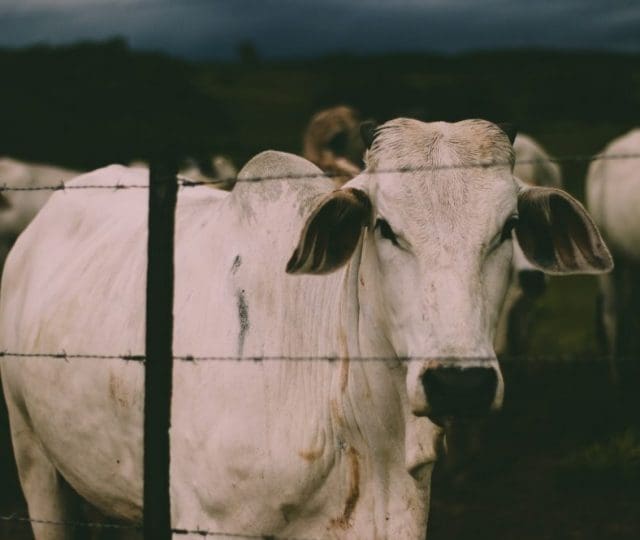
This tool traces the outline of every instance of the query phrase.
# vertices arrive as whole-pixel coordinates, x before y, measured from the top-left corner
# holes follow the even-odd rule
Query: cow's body
[[[605,159],[596,160],[589,167],[586,183],[586,198],[588,207],[608,243],[615,258],[616,266],[614,272],[599,278],[600,289],[599,313],[603,340],[607,351],[614,355],[626,355],[640,351],[640,312],[637,305],[640,300],[640,183],[640,161],[637,157],[640,152],[640,129],[635,129],[611,142],[603,151]],[[615,366],[611,365],[615,377]]]
[[[388,368],[376,362],[240,361],[177,362],[175,370],[172,430],[172,491],[174,526],[250,534],[275,533],[320,537],[358,533],[357,537],[419,538],[425,526],[429,468],[434,458],[433,424],[417,417],[406,435],[401,404],[394,399],[404,382],[401,376],[377,380],[377,373]],[[328,181],[308,180],[287,191],[276,181],[239,187],[248,192],[234,200],[204,188],[182,189],[177,213],[175,317],[175,355],[343,357],[360,354],[346,343],[355,339],[349,307],[343,304],[348,268],[325,277],[283,277],[284,267],[311,201],[332,188]],[[3,320],[11,319],[11,328],[4,326],[2,348],[38,351],[94,352],[112,354],[143,353],[147,191],[60,193],[39,219],[43,224],[53,222],[55,213],[66,213],[57,225],[44,231],[37,221],[20,241],[28,246],[40,235],[38,252],[29,254],[30,266],[49,269],[40,288],[22,289],[2,311]],[[134,520],[141,518],[143,365],[115,360],[31,360],[18,364],[9,360],[3,368],[14,423],[27,421],[45,444],[47,455],[77,492],[107,513]],[[83,184],[110,182],[117,176],[135,183],[145,182],[144,175],[113,167],[74,180]],[[404,436],[414,437],[414,465],[426,465],[422,486],[405,472]],[[61,277],[78,277],[91,288],[91,310],[77,309],[87,301],[85,286],[69,293],[69,281]],[[20,397],[11,401],[12,389],[20,388]],[[63,425],[65,438],[54,436]],[[115,307],[126,298],[126,310]],[[31,403],[26,411],[16,402]]]
[[[175,361],[171,439],[171,485],[173,527],[237,534],[317,538],[424,539],[428,512],[429,482],[439,430],[432,422],[495,409],[502,400],[502,385],[491,343],[509,269],[515,208],[526,217],[517,227],[532,257],[556,272],[601,271],[609,268],[608,252],[580,206],[562,192],[521,191],[511,175],[512,150],[506,135],[486,121],[428,124],[402,119],[383,125],[371,147],[367,171],[340,190],[333,191],[330,180],[314,178],[240,183],[231,194],[200,188],[181,188],[176,218],[175,355],[223,357],[217,360]],[[10,353],[143,354],[146,257],[146,190],[70,190],[56,194],[19,239],[8,260],[0,297],[0,344]],[[60,521],[72,517],[72,497],[66,485],[109,514],[136,521],[141,517],[142,477],[143,365],[116,359],[65,359],[9,357],[1,363],[16,458],[31,518]],[[321,174],[302,158],[270,152],[255,157],[239,177]],[[146,181],[144,170],[110,167],[73,180],[81,184],[139,184]],[[577,241],[585,261],[552,223],[557,212],[582,232]],[[411,165],[459,164],[463,172],[447,167],[392,176],[382,171]],[[70,539],[71,530],[34,525],[37,540]],[[464,164],[491,159],[502,164],[470,175]],[[549,230],[541,244],[531,231]],[[552,217],[540,210],[552,203]]]

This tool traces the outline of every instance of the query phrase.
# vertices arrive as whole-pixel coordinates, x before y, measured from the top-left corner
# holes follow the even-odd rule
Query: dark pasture
[[[456,56],[412,55],[370,57],[334,56],[308,61],[261,63],[258,59],[230,64],[194,64],[154,54],[131,52],[123,42],[116,40],[104,43],[88,43],[62,48],[37,47],[21,50],[0,50],[0,69],[7,75],[0,86],[0,107],[4,127],[0,132],[0,155],[87,169],[108,163],[148,157],[170,138],[172,145],[192,154],[212,152],[228,154],[240,165],[257,152],[269,148],[300,152],[303,126],[317,109],[342,102],[382,121],[402,114],[428,120],[453,120],[474,117],[513,122],[540,141],[555,156],[586,155],[598,152],[609,140],[640,123],[640,56],[542,51],[491,52]],[[529,356],[503,360],[506,391],[504,410],[485,424],[479,442],[466,441],[464,429],[454,429],[450,439],[456,466],[443,461],[437,467],[433,484],[429,540],[637,540],[640,530],[640,356],[622,360],[620,382],[616,387],[609,381],[607,361],[600,354],[594,329],[596,282],[592,277],[554,278],[537,308]],[[3,402],[0,411],[0,516],[25,514],[11,455]],[[566,188],[582,200],[586,161],[562,162]],[[27,524],[0,521],[0,539],[21,540],[32,538]],[[459,448],[472,449],[458,456]]]

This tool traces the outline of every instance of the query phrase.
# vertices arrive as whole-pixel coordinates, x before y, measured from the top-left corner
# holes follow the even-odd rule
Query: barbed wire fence
[[[447,170],[485,169],[518,165],[550,163],[557,163],[632,160],[640,159],[640,153],[626,153],[622,154],[577,154],[546,158],[520,159],[513,162],[507,161],[489,161],[466,164],[424,166],[420,167],[380,168],[369,171],[370,173],[378,175],[391,174],[401,174]],[[90,189],[99,190],[149,189],[149,184],[68,184],[61,182],[54,184],[39,186],[11,186],[0,177],[0,192],[58,191]],[[344,173],[317,172],[319,173],[295,174],[282,174],[255,176],[239,176],[234,183],[271,181],[309,180],[325,178],[330,179],[344,177]],[[186,188],[210,185],[214,186],[227,182],[218,180],[192,180],[178,173],[178,186]]]
[[[171,391],[171,372],[174,361],[195,364],[200,362],[247,361],[259,362],[276,361],[321,361],[336,362],[345,360],[363,362],[409,361],[414,358],[314,356],[231,356],[173,355],[172,348],[173,241],[167,244],[167,233],[173,235],[176,199],[171,193],[172,189],[219,185],[220,181],[193,180],[175,173],[175,168],[159,170],[152,162],[149,184],[68,184],[64,182],[37,186],[12,186],[0,179],[0,192],[20,192],[47,191],[148,189],[150,193],[149,202],[149,248],[147,306],[147,337],[145,354],[124,353],[120,354],[81,353],[60,351],[46,352],[32,352],[0,350],[0,358],[42,358],[65,361],[81,359],[90,360],[116,360],[144,364],[146,374],[145,380],[154,383],[145,387],[145,410],[154,414],[145,414],[145,450],[145,469],[144,519],[142,525],[101,522],[58,521],[14,514],[0,516],[0,522],[12,522],[75,528],[143,531],[146,538],[157,540],[169,539],[173,535],[192,535],[204,537],[287,540],[315,540],[310,538],[290,537],[197,529],[175,528],[171,526],[169,500],[169,430]],[[380,168],[369,172],[376,175],[414,173],[453,169],[481,169],[510,166],[514,163],[502,161],[489,161],[462,165],[443,165],[389,169]],[[640,153],[619,154],[567,155],[542,159],[516,160],[515,164],[568,163],[592,162],[596,161],[640,159]],[[570,355],[500,355],[500,362],[537,362],[562,360],[575,362],[586,359],[598,361],[609,359],[606,355],[574,354]],[[239,176],[235,182],[287,181],[345,177],[340,173],[319,173],[306,174],[247,176]],[[151,498],[147,493],[160,494],[159,506],[147,507]],[[163,344],[157,346],[157,335],[170,336]],[[154,261],[151,255],[153,242],[155,255],[160,254],[160,261]],[[149,377],[150,369],[155,369],[159,372]],[[149,428],[149,420],[156,423],[155,428]],[[147,439],[149,430],[153,432],[153,439]],[[149,407],[147,399],[155,394]],[[164,440],[158,443],[158,432]],[[158,384],[158,376],[165,381]],[[154,196],[157,204],[154,213]],[[620,357],[620,361],[632,360]],[[162,216],[158,224],[158,213]]]

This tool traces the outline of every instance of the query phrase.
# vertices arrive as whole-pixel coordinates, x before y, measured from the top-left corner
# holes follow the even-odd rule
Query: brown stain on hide
[[[345,428],[345,420],[340,410],[340,407],[336,399],[331,399],[330,404],[331,410],[331,414],[333,419],[340,428]]]
[[[332,520],[332,525],[342,529],[347,529],[351,525],[350,520],[359,499],[360,493],[359,487],[360,477],[359,453],[354,447],[349,446],[346,452],[349,470],[349,484],[347,496],[342,515],[338,518]]]
[[[301,458],[310,463],[314,462],[322,456],[323,450],[319,449],[317,450],[302,450],[298,451],[298,454]]]
[[[341,362],[340,383],[341,392],[344,393],[346,389],[348,384],[349,368],[349,358],[343,358]]]
[[[127,398],[126,394],[122,386],[122,383],[120,379],[112,373],[109,376],[109,383],[108,387],[109,391],[109,395],[113,402],[120,406],[120,407],[125,408],[129,406],[129,402]]]

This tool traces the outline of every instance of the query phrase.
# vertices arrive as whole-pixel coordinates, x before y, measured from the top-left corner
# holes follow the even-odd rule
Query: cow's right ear
[[[334,191],[322,200],[307,220],[301,233],[298,244],[286,267],[288,273],[326,274],[333,271],[345,264],[353,253],[360,239],[362,228],[371,221],[372,207],[368,196],[362,189],[346,188]]]
[[[596,273],[609,272],[613,267],[613,261],[608,249],[596,226],[582,205],[567,193],[555,188],[527,187],[520,190],[518,197],[519,219],[515,229],[517,239],[526,257],[534,266],[547,273],[555,274]]]

